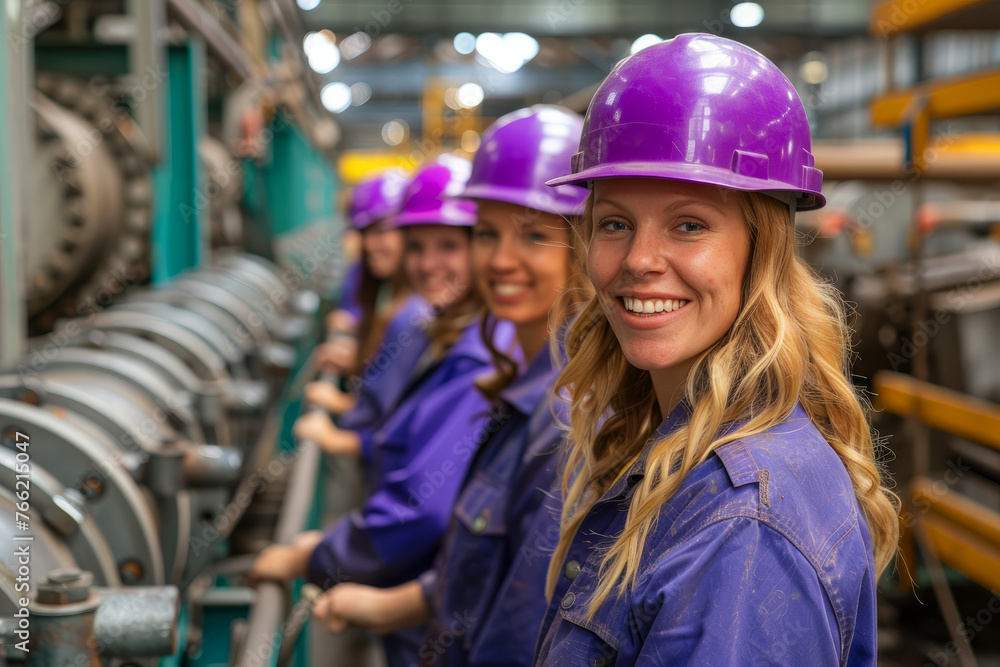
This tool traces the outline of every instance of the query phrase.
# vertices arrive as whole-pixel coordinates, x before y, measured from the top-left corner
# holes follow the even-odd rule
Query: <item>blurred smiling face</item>
[[[385,221],[379,221],[364,230],[362,242],[368,268],[375,277],[382,280],[390,278],[398,272],[403,258],[403,247],[404,243],[402,230],[387,226]]]
[[[691,366],[695,357],[724,336],[735,320],[740,309],[742,284],[749,253],[749,234],[740,207],[740,198],[734,191],[707,185],[660,179],[629,178],[597,180],[594,187],[593,232],[588,255],[588,273],[597,291],[598,299],[628,361],[636,367],[650,371]]]
[[[561,217],[510,204],[492,201],[479,201],[477,222],[473,230],[472,258],[477,284],[493,316],[521,325],[547,327],[548,313],[569,277],[570,228]]]
[[[415,290],[433,306],[440,309],[451,305],[466,292],[470,285],[469,231],[467,227],[440,225],[417,225],[406,228],[405,272]]]

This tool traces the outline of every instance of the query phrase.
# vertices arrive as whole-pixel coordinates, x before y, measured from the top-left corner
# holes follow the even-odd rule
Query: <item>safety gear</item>
[[[583,184],[596,179],[627,177],[669,178],[767,194],[792,204],[799,211],[820,208],[826,202],[821,192],[822,172],[814,167],[808,123],[803,106],[789,79],[763,55],[738,42],[707,34],[683,34],[635,53],[618,63],[599,88],[588,108],[579,152],[572,159],[572,175],[551,180],[548,185]]]
[[[537,105],[510,113],[500,118],[483,133],[481,145],[474,159],[472,175],[462,196],[472,198],[504,202],[558,215],[581,214],[588,190],[572,185],[551,188],[545,186],[545,181],[570,173],[571,161],[580,140],[584,120],[577,114],[559,107],[544,105]]]
[[[393,219],[393,224],[398,227],[426,224],[434,224],[454,226],[473,226],[476,221],[476,207],[473,202],[458,198],[469,179],[472,168],[470,160],[450,154],[442,154],[420,169],[413,178],[407,188],[399,214]]]
[[[410,178],[404,170],[392,168],[381,172],[377,175],[358,184],[353,191],[350,209],[350,222],[357,229],[364,229],[379,220],[392,216],[398,211]]]

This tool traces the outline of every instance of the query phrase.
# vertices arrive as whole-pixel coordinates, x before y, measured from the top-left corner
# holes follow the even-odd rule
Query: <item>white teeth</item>
[[[663,300],[657,299],[643,300],[636,298],[626,296],[622,297],[626,310],[637,314],[648,315],[661,312],[671,312],[679,309],[688,303],[686,300],[673,300],[669,299]]]
[[[493,288],[496,293],[501,296],[514,296],[523,292],[526,288],[521,285],[499,284],[494,284]]]

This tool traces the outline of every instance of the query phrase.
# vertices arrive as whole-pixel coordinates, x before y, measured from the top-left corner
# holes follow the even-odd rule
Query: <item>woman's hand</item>
[[[309,559],[314,549],[322,539],[323,535],[322,531],[308,531],[295,536],[291,545],[272,545],[262,550],[254,562],[249,575],[251,585],[255,585],[262,580],[270,580],[282,582],[287,582],[297,578],[304,578],[307,573]]]
[[[353,368],[357,354],[358,344],[355,339],[344,336],[338,336],[334,340],[318,345],[316,353],[316,363],[322,372],[338,375],[345,375]]]
[[[340,390],[331,383],[323,381],[309,382],[305,387],[304,396],[307,403],[325,408],[329,412],[336,415],[342,414],[354,407],[356,401],[354,397]]]
[[[358,323],[354,315],[347,311],[338,309],[329,313],[325,319],[326,330],[333,332],[341,332],[351,334],[356,332]]]
[[[297,439],[315,441],[322,450],[333,455],[361,457],[361,439],[356,432],[339,429],[332,422],[327,415],[320,411],[312,411],[296,419],[293,429],[293,433]]]
[[[313,607],[313,617],[332,633],[339,633],[349,628],[358,627],[365,628],[381,634],[419,625],[427,620],[429,613],[419,582],[413,581],[393,588],[385,589],[351,583],[342,583],[330,589],[317,599]]]

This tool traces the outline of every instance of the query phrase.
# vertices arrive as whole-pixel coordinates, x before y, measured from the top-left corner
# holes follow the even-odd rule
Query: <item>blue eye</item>
[[[600,226],[603,230],[611,232],[626,231],[628,226],[623,220],[611,219],[602,222]]]
[[[693,233],[701,231],[707,228],[702,223],[693,221],[688,221],[681,223],[678,227],[678,229],[683,232],[689,233]]]

